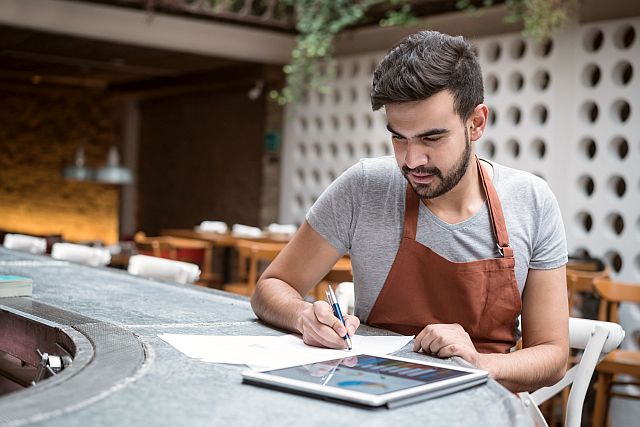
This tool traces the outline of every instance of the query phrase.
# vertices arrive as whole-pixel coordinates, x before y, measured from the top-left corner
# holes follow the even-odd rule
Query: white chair
[[[36,254],[43,254],[46,252],[47,242],[45,238],[36,237],[22,234],[13,234],[9,233],[5,235],[3,242],[3,246],[9,249]]]
[[[184,284],[188,283],[192,283],[198,280],[201,272],[198,265],[190,263],[162,258],[143,255],[135,255],[129,258],[128,273],[135,275],[153,279],[173,281]]]
[[[354,286],[353,282],[342,282],[337,285],[335,293],[339,305],[342,313],[353,315],[354,313],[355,299],[355,295]]]
[[[111,257],[110,252],[105,248],[97,248],[78,244],[66,243],[55,243],[52,247],[51,257],[55,259],[63,260],[95,267],[100,267],[109,264]]]
[[[584,350],[581,359],[577,364],[567,371],[562,380],[552,386],[542,388],[532,393],[524,392],[518,394],[537,425],[548,426],[538,406],[567,387],[571,385],[566,411],[565,427],[579,427],[581,423],[582,409],[586,393],[592,376],[596,366],[607,354],[617,348],[623,340],[625,333],[621,326],[616,323],[576,318],[569,318],[569,334],[570,348]]]

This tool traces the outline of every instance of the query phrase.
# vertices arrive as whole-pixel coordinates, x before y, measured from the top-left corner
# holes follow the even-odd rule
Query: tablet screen
[[[264,372],[271,375],[299,380],[315,384],[337,387],[343,389],[378,395],[419,386],[470,374],[468,372],[440,367],[368,355],[359,355],[345,358],[274,370]]]

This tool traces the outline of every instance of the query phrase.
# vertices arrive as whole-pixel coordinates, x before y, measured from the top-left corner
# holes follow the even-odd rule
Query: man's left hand
[[[422,351],[428,354],[434,354],[441,358],[445,358],[454,356],[458,356],[476,366],[478,354],[471,340],[469,335],[462,326],[457,324],[432,324],[425,327],[416,337],[414,341],[413,351]]]

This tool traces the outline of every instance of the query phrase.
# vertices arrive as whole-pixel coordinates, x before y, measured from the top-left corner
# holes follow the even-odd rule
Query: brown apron
[[[515,345],[515,321],[521,310],[521,299],[514,272],[515,260],[509,243],[505,220],[499,198],[492,183],[483,170],[479,160],[476,156],[476,162],[485,192],[494,234],[501,257],[467,262],[455,262],[449,261],[415,240],[416,236],[420,198],[407,182],[403,238],[388,276],[368,318],[368,324],[407,335],[417,335],[426,325],[459,323],[470,336],[477,351],[485,353],[496,352],[505,353]]]

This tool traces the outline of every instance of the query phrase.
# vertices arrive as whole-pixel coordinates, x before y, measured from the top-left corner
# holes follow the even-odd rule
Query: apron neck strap
[[[498,249],[501,255],[506,258],[513,257],[513,251],[509,244],[509,240],[506,225],[500,200],[491,179],[489,179],[482,166],[480,160],[476,154],[476,163],[486,197],[493,231],[495,237],[497,242]]]
[[[404,228],[403,237],[415,240],[416,236],[420,200],[417,194],[409,182],[406,180],[405,209]]]
[[[481,165],[479,158],[475,156],[477,166],[487,201],[494,237],[496,238],[498,249],[501,255],[506,258],[513,257],[513,251],[509,244],[508,234],[501,204],[498,195],[492,182],[485,173]],[[405,209],[404,226],[403,237],[415,240],[416,236],[420,199],[410,183],[406,180]]]

